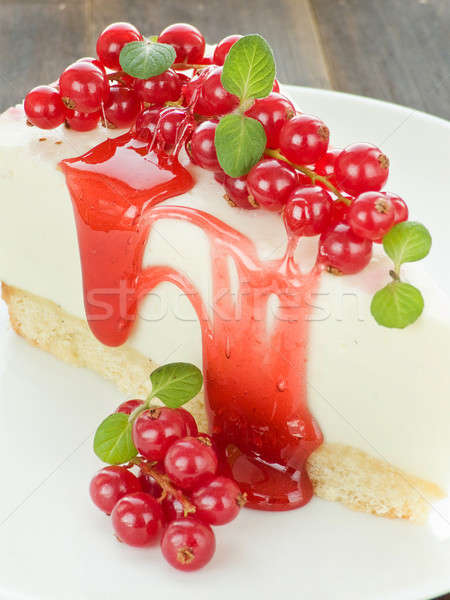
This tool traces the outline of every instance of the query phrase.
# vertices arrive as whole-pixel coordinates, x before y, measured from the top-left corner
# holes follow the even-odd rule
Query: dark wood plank
[[[330,68],[333,87],[339,90],[389,100],[426,111],[445,118],[450,118],[450,4],[449,0],[311,0],[326,58]]]

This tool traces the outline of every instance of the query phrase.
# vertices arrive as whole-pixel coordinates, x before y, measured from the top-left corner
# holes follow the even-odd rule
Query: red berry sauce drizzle
[[[195,184],[191,175],[179,162],[176,156],[149,149],[149,145],[127,134],[102,143],[79,158],[65,160],[61,163],[73,202],[81,256],[86,314],[92,331],[103,344],[117,346],[126,342],[136,319],[139,301],[162,281],[170,281],[188,295],[198,316],[202,332],[206,402],[211,430],[233,476],[248,497],[247,506],[265,510],[287,510],[304,505],[312,498],[313,489],[305,468],[306,459],[322,442],[322,435],[307,406],[306,379],[309,297],[316,287],[320,271],[318,264],[308,273],[302,273],[293,258],[298,238],[292,238],[282,260],[260,262],[254,244],[245,236],[209,214],[188,207],[155,205],[169,198],[185,193]],[[152,226],[160,218],[187,221],[203,230],[209,239],[213,269],[214,306],[210,316],[200,295],[184,275],[167,266],[142,267],[143,254]],[[232,290],[228,261],[230,257],[236,266],[240,287],[238,299],[222,290]],[[266,317],[271,295],[279,297],[279,306],[272,324],[268,325]]]

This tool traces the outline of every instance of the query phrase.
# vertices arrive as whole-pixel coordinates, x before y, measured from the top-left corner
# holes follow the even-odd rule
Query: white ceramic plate
[[[374,518],[316,498],[304,509],[287,513],[262,513],[245,510],[233,524],[217,530],[218,546],[214,560],[204,570],[193,574],[178,573],[164,563],[158,548],[147,550],[132,549],[114,541],[108,519],[91,506],[87,491],[89,480],[100,465],[91,449],[94,428],[123,398],[114,388],[89,372],[72,368],[33,348],[15,336],[8,324],[5,307],[0,305],[0,455],[2,459],[0,510],[0,599],[93,600],[135,598],[160,598],[166,600],[295,599],[396,600],[432,598],[450,589],[450,511],[445,518],[445,503],[432,513],[430,525],[421,527],[407,523]],[[372,100],[330,92],[291,87],[286,90],[304,111],[320,115],[331,128],[334,145],[345,145],[353,141],[371,141],[380,145],[392,159],[389,188],[407,198],[413,216],[428,224],[434,235],[434,250],[427,264],[445,288],[450,291],[448,228],[450,209],[448,201],[448,154],[450,146],[450,126],[446,122],[409,109]]]

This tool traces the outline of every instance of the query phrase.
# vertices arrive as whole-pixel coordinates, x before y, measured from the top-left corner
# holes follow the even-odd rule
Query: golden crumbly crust
[[[426,518],[432,500],[445,496],[436,484],[409,475],[383,461],[373,457],[356,448],[340,444],[324,443],[308,460],[308,472],[313,483],[316,495],[327,500],[341,502],[352,509],[390,518],[400,518],[422,523]],[[67,313],[51,301],[2,283],[2,296],[8,306],[11,324],[16,332],[34,345],[73,365],[91,369],[113,383],[127,395],[145,397],[150,389],[149,373],[157,367],[155,363],[130,347],[109,348],[103,345],[92,334],[86,322]],[[202,392],[186,406],[196,418],[200,429],[205,430],[207,425]]]

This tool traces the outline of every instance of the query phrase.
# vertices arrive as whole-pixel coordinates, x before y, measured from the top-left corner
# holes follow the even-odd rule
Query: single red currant
[[[237,41],[243,36],[236,34],[234,35],[230,35],[222,39],[217,45],[214,52],[213,59],[213,63],[217,65],[222,66],[228,53],[230,49],[234,44]]]
[[[24,110],[29,122],[42,129],[52,129],[62,124],[66,116],[66,109],[57,90],[50,86],[39,86],[32,89],[26,96],[24,102]]]
[[[281,130],[280,135],[280,149],[283,155],[291,161],[297,164],[315,164],[323,155],[327,151],[329,140],[329,129],[321,120],[313,116],[300,114],[287,121]]]
[[[120,404],[118,407],[115,412],[118,413],[124,413],[130,415],[137,407],[143,405],[144,401],[140,399],[131,399]]]
[[[134,90],[118,85],[112,85],[110,89],[110,95],[105,104],[105,114],[107,125],[117,128],[128,128],[134,123],[141,108],[140,102]]]
[[[291,166],[284,162],[274,159],[268,158],[262,160],[251,169],[247,177],[247,183],[249,191],[256,203],[266,209],[272,211],[279,211],[287,201],[289,197],[297,185],[297,177],[296,172]]]
[[[188,152],[194,163],[205,169],[217,172],[221,168],[218,160],[214,141],[215,133],[218,123],[214,121],[204,121],[195,129],[187,146]]]
[[[70,109],[85,113],[96,112],[100,110],[102,104],[106,102],[109,96],[109,85],[104,73],[101,69],[89,62],[76,62],[66,68],[61,75],[59,80],[60,92],[64,104]]]
[[[271,93],[269,96],[256,100],[252,107],[246,113],[246,115],[258,120],[263,126],[266,134],[268,148],[278,148],[280,144],[280,133],[282,128],[288,120],[294,117],[295,113],[295,109],[292,103],[286,98],[276,93]]]
[[[196,113],[210,117],[218,115],[223,115],[230,112],[239,105],[239,98],[226,90],[221,83],[221,78],[223,67],[215,66],[209,68],[202,81],[201,88],[201,103],[197,102],[194,109]]]
[[[142,490],[141,483],[137,477],[127,469],[121,466],[107,466],[98,472],[91,481],[90,486],[90,495],[92,500],[97,507],[104,512],[109,515],[118,501],[125,495],[134,493]]]
[[[395,224],[402,222],[407,221],[409,216],[409,211],[406,202],[399,196],[395,194],[388,192],[384,192],[385,197],[390,200],[393,205],[395,214],[394,221]]]
[[[158,37],[158,42],[171,45],[173,46],[176,52],[176,56],[175,63],[179,63],[198,64],[203,58],[205,47],[205,39],[198,29],[189,24],[183,23],[176,23],[165,28]]]
[[[328,228],[330,224],[332,205],[332,198],[328,192],[318,186],[308,186],[296,189],[290,197],[284,209],[283,214],[285,223],[287,230],[297,236],[314,236],[325,232]]]
[[[162,510],[156,499],[144,492],[137,492],[125,496],[118,501],[112,512],[112,522],[115,533],[120,541],[132,546],[141,547],[152,545],[158,541],[161,532],[163,515]]]
[[[185,490],[191,490],[201,485],[210,477],[216,474],[218,463],[215,451],[202,439],[190,437],[186,437],[173,443],[170,447],[165,457],[164,461],[165,471],[174,484]]]
[[[242,495],[239,488],[235,482],[227,477],[220,476],[215,478],[194,492],[192,498],[197,510],[195,514],[197,518],[206,523],[217,526],[227,524],[236,518],[245,502],[245,496]]]
[[[198,429],[197,424],[192,414],[185,409],[180,407],[174,411],[183,419],[186,429],[186,435],[189,436],[196,437],[198,434]]]
[[[247,176],[242,176],[237,178],[233,178],[225,174],[223,183],[229,203],[243,209],[252,210],[258,207],[254,202],[253,197],[250,195],[247,184]]]
[[[314,170],[316,174],[326,177],[332,185],[337,186],[337,183],[335,179],[335,164],[337,157],[340,153],[341,149],[334,148],[329,150],[316,162]],[[325,187],[324,184],[317,180],[316,184]]]
[[[120,71],[121,67],[119,60],[120,52],[125,44],[136,41],[142,41],[143,38],[139,31],[132,24],[121,22],[110,24],[101,34],[97,41],[96,48],[97,54],[102,64],[111,69]]]
[[[166,102],[179,100],[181,93],[183,81],[179,74],[170,69],[161,74],[149,79],[137,79],[134,88],[142,101],[151,104],[163,105]]]
[[[166,560],[175,568],[184,571],[193,571],[201,568],[209,562],[214,554],[215,550],[215,537],[211,527],[193,518],[183,518],[170,523],[163,536],[161,543],[162,552]]]
[[[348,222],[354,232],[360,236],[374,241],[381,238],[391,229],[395,222],[395,211],[392,201],[382,193],[378,192],[365,192],[356,198],[350,209],[348,217]]]
[[[335,175],[337,183],[345,192],[355,196],[367,191],[380,191],[388,178],[389,170],[389,159],[382,153],[380,149],[373,145],[365,143],[358,143],[350,146],[341,151],[336,160],[335,165]]]
[[[101,117],[100,111],[95,112],[91,113],[81,113],[77,111],[73,111],[69,109],[66,109],[66,126],[71,129],[78,132],[85,132],[90,131],[96,128]]]
[[[156,107],[154,108],[149,108],[142,111],[138,116],[135,123],[135,137],[139,140],[150,144],[153,140],[161,114],[161,107]]]
[[[158,129],[158,133],[166,148],[173,148],[182,138],[186,139],[187,133],[192,130],[193,126],[185,109],[183,108],[169,107],[161,111],[161,114]]]
[[[319,254],[322,262],[331,273],[354,274],[364,269],[370,261],[372,254],[372,241],[362,238],[354,233],[348,224],[341,222],[322,236],[319,250]]]
[[[186,428],[183,420],[174,410],[164,407],[156,407],[144,411],[135,421],[133,425],[133,438],[135,446],[142,455],[149,460],[158,461],[163,460],[170,446],[177,440],[186,435]]]

